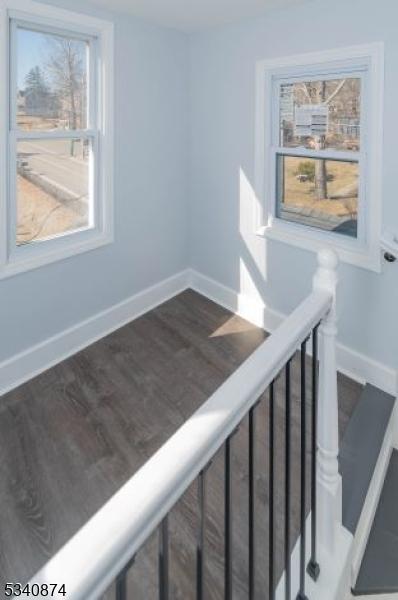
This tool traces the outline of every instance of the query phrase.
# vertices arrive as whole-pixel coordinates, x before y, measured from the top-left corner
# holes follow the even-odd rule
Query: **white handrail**
[[[235,372],[210,398],[110,500],[91,519],[31,581],[31,583],[65,583],[68,600],[94,600],[103,593],[164,518],[275,378],[305,338],[333,307],[334,297],[329,290],[316,289],[282,324]],[[62,595],[54,597],[64,600]]]

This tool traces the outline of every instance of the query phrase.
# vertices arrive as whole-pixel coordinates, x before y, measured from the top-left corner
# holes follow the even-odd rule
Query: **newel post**
[[[317,465],[318,513],[317,525],[319,545],[330,554],[334,554],[336,547],[336,535],[342,520],[342,486],[338,466],[339,441],[338,406],[336,347],[337,326],[336,313],[336,292],[338,279],[337,275],[338,257],[333,250],[325,249],[318,252],[318,267],[313,280],[313,291],[325,291],[330,293],[333,298],[331,310],[322,321],[319,328],[319,371],[318,404],[318,442]]]

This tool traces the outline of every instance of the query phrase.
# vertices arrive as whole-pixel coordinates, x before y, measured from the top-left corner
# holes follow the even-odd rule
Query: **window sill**
[[[0,280],[4,279],[56,262],[69,258],[76,255],[96,249],[109,244],[113,242],[113,234],[102,232],[96,232],[94,235],[82,240],[61,244],[57,248],[55,243],[50,251],[49,249],[34,253],[28,251],[25,256],[21,256],[10,259],[9,262],[0,269]]]
[[[381,273],[381,267],[380,250],[378,246],[373,249],[361,247],[354,247],[354,241],[341,239],[337,240],[335,235],[331,236],[320,231],[315,231],[310,228],[301,226],[297,228],[293,225],[289,223],[281,223],[273,221],[272,225],[263,226],[256,230],[256,234],[260,237],[280,242],[311,251],[315,253],[326,246],[331,247],[337,252],[341,262],[372,271],[377,273]]]

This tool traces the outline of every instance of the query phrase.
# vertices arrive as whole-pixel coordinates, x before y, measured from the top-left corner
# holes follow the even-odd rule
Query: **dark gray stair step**
[[[367,383],[364,389],[346,430],[341,444],[339,460],[339,469],[342,476],[343,524],[353,535],[355,533],[384,438],[385,434],[393,409],[395,401],[394,397]]]
[[[356,584],[352,595],[392,594],[398,592],[398,451],[394,450],[392,454],[374,521],[372,527]]]

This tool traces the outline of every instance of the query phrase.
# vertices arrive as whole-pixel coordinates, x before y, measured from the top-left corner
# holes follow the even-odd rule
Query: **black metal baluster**
[[[291,419],[291,362],[289,360],[285,367],[285,404],[286,402],[285,411],[285,471],[285,600],[291,600],[291,578],[290,529],[291,495]]]
[[[253,407],[249,413],[249,600],[254,600],[255,596],[255,515],[255,408]]]
[[[120,573],[117,577],[116,582],[116,589],[115,600],[127,600],[127,579],[128,573],[130,569],[134,563],[135,557],[132,558],[126,566]]]
[[[275,465],[275,431],[274,427],[275,399],[274,380],[270,386],[270,397],[269,420],[269,503],[269,600],[275,600],[275,517],[274,483]]]
[[[320,572],[320,568],[317,559],[317,551],[316,547],[317,535],[317,487],[316,480],[317,458],[317,430],[318,408],[318,332],[319,324],[313,329],[312,342],[312,429],[311,452],[311,556],[307,571],[314,581],[318,579]]]
[[[168,516],[166,516],[160,525],[159,534],[159,600],[168,600],[169,596],[169,549]]]
[[[199,511],[199,526],[197,550],[197,600],[203,600],[204,596],[204,578],[205,556],[205,537],[206,515],[206,468],[200,474],[198,478],[198,489]]]
[[[300,516],[301,526],[300,549],[300,585],[299,592],[297,596],[297,600],[308,600],[305,594],[305,571],[306,549],[306,347],[307,339],[301,345],[301,428],[301,447],[300,451],[301,457],[301,497]]]
[[[225,443],[225,587],[224,594],[225,600],[232,600],[232,520],[232,488],[231,465],[231,437],[228,437]]]
[[[127,600],[127,573],[124,571],[118,575],[116,582],[116,594],[115,596],[116,600]]]

